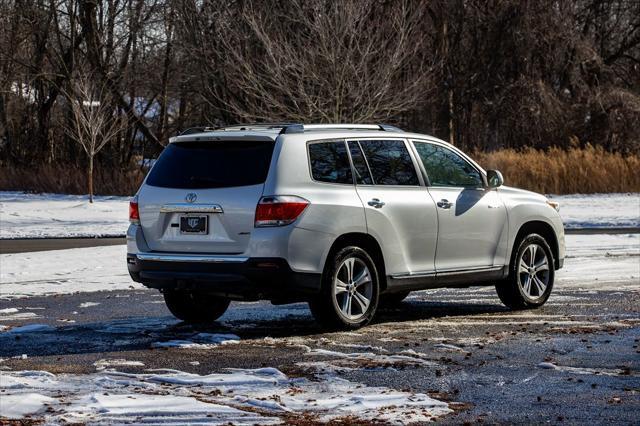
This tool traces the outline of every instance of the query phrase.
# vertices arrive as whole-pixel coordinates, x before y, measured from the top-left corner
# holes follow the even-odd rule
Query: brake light
[[[139,218],[138,198],[139,197],[135,196],[130,200],[129,207],[129,219],[130,223],[137,224],[139,224]]]
[[[269,196],[261,198],[256,208],[254,227],[265,227],[282,226],[287,225],[293,222],[299,217],[309,204],[309,201],[297,196]]]

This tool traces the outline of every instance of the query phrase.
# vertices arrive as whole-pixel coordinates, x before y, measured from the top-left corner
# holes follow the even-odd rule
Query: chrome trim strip
[[[196,255],[169,254],[149,253],[139,253],[135,255],[137,259],[145,261],[177,262],[211,263],[241,263],[245,262],[250,258],[246,257],[226,256]]]
[[[497,271],[503,269],[503,266],[494,266],[490,267],[480,267],[470,268],[458,270],[448,270],[437,272],[437,276],[443,276],[463,274],[478,272],[488,272]]]
[[[403,274],[392,275],[391,278],[394,279],[402,279],[417,278],[435,276],[437,272],[433,271],[427,271],[425,272],[415,272]]]
[[[160,213],[170,213],[174,212],[187,213],[223,213],[223,210],[221,206],[216,204],[199,204],[177,203],[172,204],[166,204],[160,207]]]
[[[456,270],[457,269],[449,270],[437,271],[419,272],[415,272],[403,274],[391,275],[391,279],[402,279],[417,278],[437,276],[444,276],[462,274],[478,272],[490,272],[500,270],[505,266],[492,266],[490,267],[479,267]]]

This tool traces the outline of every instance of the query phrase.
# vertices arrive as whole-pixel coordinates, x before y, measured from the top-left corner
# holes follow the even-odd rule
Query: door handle
[[[377,198],[373,198],[372,200],[368,201],[368,205],[376,208],[380,208],[384,206],[386,204],[382,201],[381,201]]]
[[[443,199],[439,201],[438,200],[437,205],[438,207],[444,209],[448,209],[452,207],[453,205],[453,203],[445,199]]]

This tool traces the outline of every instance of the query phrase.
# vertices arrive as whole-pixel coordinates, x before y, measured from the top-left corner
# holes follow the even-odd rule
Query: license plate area
[[[184,215],[180,217],[180,226],[179,226],[181,234],[198,235],[204,235],[208,234],[209,228],[208,220],[208,216],[204,215]]]

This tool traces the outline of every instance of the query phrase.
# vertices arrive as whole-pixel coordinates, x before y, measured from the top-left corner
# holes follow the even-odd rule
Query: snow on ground
[[[0,254],[0,298],[9,298],[107,290],[119,290],[132,288],[142,288],[142,286],[132,281],[129,275],[126,264],[126,245],[109,246],[10,254]]]
[[[240,339],[238,335],[232,334],[204,333],[197,333],[188,340],[184,339],[172,340],[152,343],[152,347],[159,348],[170,348],[203,349],[210,349],[220,345],[238,343]]]
[[[32,238],[55,237],[106,236],[123,236],[128,226],[128,197],[117,197],[95,196],[93,205],[89,203],[87,196],[55,194],[27,194],[19,192],[0,192],[0,238]]]
[[[0,389],[3,393],[0,403],[0,417],[21,418],[27,415],[44,418],[46,423],[136,423],[144,416],[144,423],[181,424],[258,424],[273,424],[300,417],[325,421],[350,417],[360,420],[384,420],[398,424],[430,420],[451,412],[446,403],[433,399],[426,395],[394,390],[382,387],[369,387],[330,375],[320,375],[318,381],[301,378],[290,378],[275,368],[231,369],[226,373],[199,375],[173,370],[150,371],[142,374],[129,374],[107,369],[90,375],[54,374],[42,371],[2,371]]]
[[[640,227],[640,193],[609,193],[607,194],[575,194],[558,196],[554,195],[547,196],[549,199],[560,203],[560,213],[566,228],[599,228],[622,227]]]
[[[621,282],[625,282],[623,289],[640,288],[640,234],[600,234],[596,235],[566,235],[566,250],[565,267],[557,272],[558,284],[564,288],[570,286],[575,287],[599,289],[610,288],[618,289]]]
[[[108,290],[121,290],[131,288],[144,288],[139,284],[133,282],[128,273],[126,263],[126,247],[123,245],[0,255],[0,298],[17,298],[41,295],[62,294]],[[640,234],[615,234],[575,235],[566,235],[567,256],[564,268],[557,273],[558,284],[563,286],[604,288],[611,284],[615,289],[622,282],[628,282],[623,287],[628,288],[640,287]],[[0,322],[5,315],[21,315],[13,311],[0,313]],[[96,306],[92,303],[83,306]]]
[[[96,196],[94,204],[89,204],[86,196],[55,194],[27,194],[19,192],[0,192],[0,238],[76,237],[81,236],[124,236],[128,225],[128,197],[112,197]],[[560,212],[567,228],[618,227],[640,227],[640,193],[604,194],[549,196],[553,200],[560,202]]]

